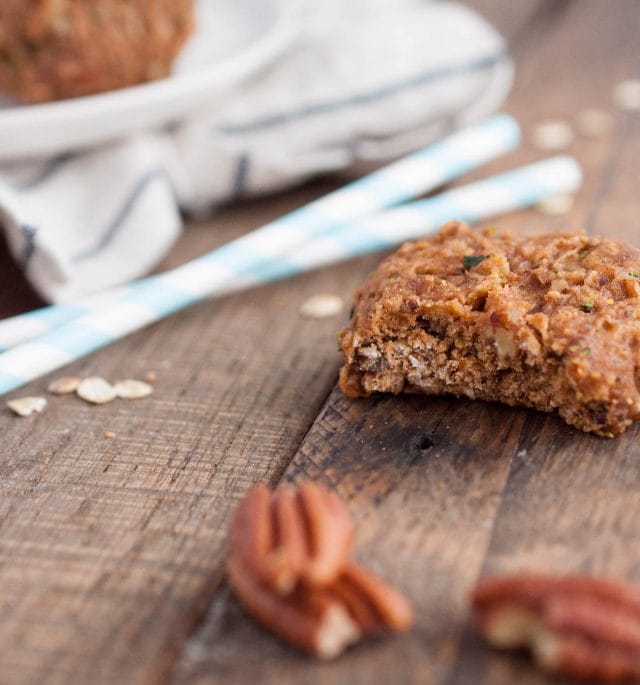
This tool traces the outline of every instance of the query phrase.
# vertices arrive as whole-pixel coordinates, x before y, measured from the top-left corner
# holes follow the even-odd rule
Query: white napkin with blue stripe
[[[298,40],[277,62],[220,102],[212,111],[167,130],[152,131],[83,152],[0,167],[0,219],[11,250],[35,288],[49,301],[65,302],[144,275],[167,253],[182,229],[181,212],[198,217],[206,216],[223,202],[282,188],[320,172],[341,169],[361,160],[382,160],[395,157],[498,109],[512,83],[513,68],[501,36],[477,14],[456,3],[418,0],[328,0],[308,6]]]

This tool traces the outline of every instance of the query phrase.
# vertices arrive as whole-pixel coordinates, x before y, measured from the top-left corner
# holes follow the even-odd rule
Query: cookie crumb
[[[576,124],[579,133],[585,137],[592,139],[600,139],[607,135],[612,128],[613,124],[613,117],[606,111],[595,109],[586,109],[579,112],[576,118]]]
[[[532,139],[533,143],[537,148],[547,151],[560,150],[569,146],[574,140],[574,132],[572,128],[566,121],[560,120],[546,120],[537,124],[533,130]]]
[[[635,112],[640,111],[640,80],[631,79],[618,82],[614,88],[613,95],[614,102],[618,108],[624,111],[631,111]]]
[[[125,379],[120,381],[119,381],[113,386],[116,394],[119,398],[126,399],[137,399],[149,396],[154,391],[151,385],[142,381],[131,379]]]
[[[343,310],[344,306],[344,301],[339,296],[331,294],[319,294],[310,297],[300,306],[299,313],[306,318],[313,318],[317,319],[326,318],[334,316]]]
[[[557,216],[566,214],[572,209],[574,202],[573,196],[569,195],[561,195],[549,198],[541,202],[537,205],[537,209],[542,213],[551,216]]]
[[[150,384],[154,384],[157,380],[157,375],[155,371],[150,371],[146,373],[144,377],[144,381]]]
[[[106,431],[104,434],[105,438],[110,439],[112,439],[111,440],[116,438],[116,433],[115,433],[111,431]]]
[[[61,377],[54,380],[48,385],[47,390],[50,394],[59,395],[74,393],[81,381],[80,377]]]
[[[82,380],[79,384],[76,390],[76,394],[82,399],[93,404],[102,404],[110,402],[117,397],[116,391],[112,385],[104,379],[100,377],[89,377]]]
[[[47,400],[43,397],[24,397],[11,400],[6,403],[8,408],[12,410],[16,414],[23,417],[28,417],[35,413],[41,413],[47,405]]]

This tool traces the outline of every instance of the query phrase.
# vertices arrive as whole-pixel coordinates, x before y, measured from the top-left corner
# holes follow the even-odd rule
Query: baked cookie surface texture
[[[193,23],[193,0],[1,0],[0,5],[0,88],[26,102],[39,102],[80,96],[124,87],[168,76],[173,61],[192,29]]]
[[[640,414],[640,251],[626,243],[579,234],[549,234],[518,240],[507,234],[478,233],[457,222],[450,222],[433,238],[405,244],[383,262],[357,293],[351,324],[339,334],[345,362],[339,380],[344,393],[353,398],[378,392],[399,393],[451,394],[557,412],[568,424],[607,436],[624,431]]]

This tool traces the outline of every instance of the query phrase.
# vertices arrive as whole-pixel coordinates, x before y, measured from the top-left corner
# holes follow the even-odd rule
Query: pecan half
[[[285,485],[271,491],[265,484],[254,487],[239,504],[232,523],[231,541],[234,551],[257,577],[267,585],[281,594],[291,593],[300,581],[316,585],[326,584],[335,579],[348,558],[352,547],[353,528],[349,512],[338,497],[320,486],[310,482],[302,482],[296,489]]]
[[[230,556],[227,569],[228,580],[235,594],[246,609],[267,628],[285,641],[319,658],[332,658],[365,635],[385,630],[400,631],[407,629],[413,622],[413,608],[399,592],[372,574],[349,562],[353,534],[351,520],[346,508],[335,495],[310,482],[303,482],[296,487],[282,486],[273,491],[262,484],[253,488],[238,506],[232,523]]]
[[[552,576],[528,574],[519,574],[485,580],[473,592],[472,601],[480,631],[493,646],[504,648],[529,648],[540,666],[550,671],[581,678],[598,679],[610,682],[640,678],[640,590],[624,584],[585,576]]]
[[[357,565],[348,564],[336,580],[327,587],[328,594],[341,602],[363,633],[369,634],[387,630],[398,632],[406,630],[412,625],[414,616],[412,607],[404,596],[391,586],[376,576]]]
[[[344,606],[323,593],[311,591],[302,587],[287,595],[279,594],[258,579],[239,557],[232,557],[228,563],[227,576],[233,591],[244,607],[269,630],[286,642],[319,658],[328,659],[337,656],[350,644],[359,640],[362,633],[355,621],[351,617]]]
[[[319,658],[328,659],[339,655],[348,645],[358,641],[362,636],[387,630],[402,631],[410,627],[413,621],[413,611],[406,599],[394,589],[373,575],[354,565],[347,565],[340,575],[329,585],[317,586],[301,585],[288,595],[280,595],[258,579],[239,557],[232,556],[228,565],[228,579],[236,595],[246,609],[268,629],[285,641]]]

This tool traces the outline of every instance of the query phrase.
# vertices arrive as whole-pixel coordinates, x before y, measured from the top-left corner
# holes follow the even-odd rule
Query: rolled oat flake
[[[114,385],[114,389],[118,397],[124,399],[137,399],[149,396],[153,391],[153,387],[148,383],[133,379],[126,379],[119,381]]]
[[[537,205],[537,209],[542,213],[551,216],[559,216],[567,213],[572,209],[574,202],[573,196],[569,195],[560,195],[545,199]]]
[[[611,114],[605,111],[597,109],[586,109],[579,112],[576,118],[576,122],[579,133],[584,136],[591,139],[600,139],[607,135],[613,127],[614,120]]]
[[[617,83],[613,92],[613,98],[615,103],[618,108],[627,111],[633,112],[640,111],[640,80],[630,79]]]
[[[299,311],[302,316],[306,318],[325,318],[333,316],[339,313],[344,307],[344,302],[339,296],[331,294],[317,294],[309,298],[300,306]]]
[[[24,397],[8,401],[7,406],[16,414],[23,417],[28,417],[35,413],[41,413],[45,408],[47,404],[47,400],[43,397]]]
[[[97,404],[102,404],[107,403],[113,400],[117,397],[116,391],[112,385],[104,379],[99,377],[88,377],[81,381],[76,390],[77,395],[82,399],[90,403]]]
[[[532,141],[536,147],[542,150],[550,151],[563,149],[569,146],[573,141],[575,136],[572,128],[566,121],[560,120],[545,120],[537,124],[534,129],[532,135]]]
[[[57,395],[68,394],[75,392],[82,379],[78,377],[61,377],[54,380],[48,385],[47,390],[49,393]]]

